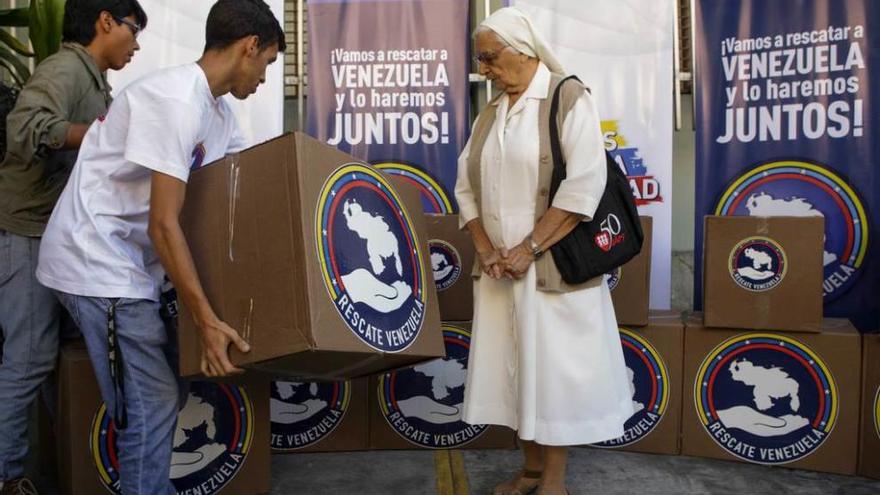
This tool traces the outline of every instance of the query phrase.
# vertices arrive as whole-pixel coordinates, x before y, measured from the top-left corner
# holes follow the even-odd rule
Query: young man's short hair
[[[261,50],[272,44],[277,44],[279,51],[283,52],[286,47],[284,32],[269,6],[263,0],[218,0],[212,7],[207,18],[205,51],[216,49],[223,49],[241,39],[250,36],[257,36],[259,40],[259,46]]]
[[[116,19],[134,15],[137,24],[142,30],[147,24],[147,15],[137,0],[66,0],[63,24],[63,42],[74,42],[84,45],[90,44],[96,36],[95,25],[102,11],[106,11]],[[121,22],[116,20],[117,24]]]

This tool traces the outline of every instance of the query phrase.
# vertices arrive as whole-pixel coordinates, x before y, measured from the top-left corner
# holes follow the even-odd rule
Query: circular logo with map
[[[880,436],[880,388],[879,386],[875,397],[874,408],[873,406],[875,429],[879,438]]]
[[[208,495],[220,492],[236,475],[244,463],[252,443],[254,431],[253,405],[242,387],[206,382],[192,382],[189,395],[185,405],[178,415],[178,423],[174,434],[170,476],[178,494],[198,493]],[[116,441],[117,433],[111,417],[102,403],[92,423],[90,438],[90,449],[102,484],[112,493],[120,494],[119,463]]]
[[[647,437],[662,420],[668,407],[670,390],[669,375],[666,366],[659,353],[648,340],[631,330],[621,327],[619,329],[632,397],[634,413],[625,423],[625,434],[620,438],[595,444],[594,446],[606,448],[616,448],[631,445]]]
[[[448,289],[458,281],[462,272],[462,267],[461,258],[458,252],[453,245],[443,240],[437,239],[432,239],[428,242],[434,279],[437,290],[442,291]]]
[[[354,334],[370,347],[385,352],[399,352],[410,346],[417,338],[425,319],[426,299],[426,277],[421,249],[409,214],[394,190],[381,173],[363,164],[346,164],[332,173],[320,191],[316,215],[316,229],[317,251],[326,288],[339,314]]]
[[[425,213],[442,214],[451,214],[455,212],[452,200],[438,180],[425,170],[417,166],[396,162],[378,162],[373,165],[382,172],[396,176],[415,186],[419,190]]]
[[[620,281],[622,272],[621,267],[618,266],[604,276],[607,285],[610,291],[614,291],[618,285]]]
[[[351,387],[349,381],[321,382],[296,382],[276,381],[272,383],[270,403],[271,431],[271,445],[274,450],[283,451],[292,451],[305,448],[315,444],[327,437],[341,424],[350,403]]]
[[[703,361],[696,376],[694,387],[696,409],[708,435],[723,449],[732,455],[747,461],[764,464],[786,464],[808,456],[820,448],[832,431],[837,419],[839,404],[838,390],[830,370],[818,355],[797,340],[776,334],[750,333],[731,338],[716,347]]]
[[[439,449],[460,447],[474,440],[488,428],[484,425],[471,425],[461,421],[470,341],[470,331],[450,324],[442,326],[447,356],[413,367],[400,369],[380,376],[378,386],[380,412],[393,430],[408,441],[421,447]]]
[[[835,300],[851,288],[859,276],[868,250],[868,219],[863,203],[855,190],[840,176],[824,167],[803,161],[785,160],[761,165],[748,171],[732,182],[722,196],[715,210],[715,215],[734,216],[822,216],[825,220],[824,271],[823,294],[826,303]]]
[[[788,269],[787,258],[783,249],[776,241],[766,237],[750,237],[741,241],[734,247],[729,256],[728,269],[735,283],[744,289],[754,292],[763,292],[773,289],[781,283]]]

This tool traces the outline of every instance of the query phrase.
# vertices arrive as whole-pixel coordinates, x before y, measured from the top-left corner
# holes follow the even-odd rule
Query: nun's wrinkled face
[[[478,65],[478,72],[493,82],[495,87],[506,92],[521,92],[527,89],[533,75],[527,66],[528,57],[508,45],[496,34],[490,30],[477,31],[475,38],[474,57]]]

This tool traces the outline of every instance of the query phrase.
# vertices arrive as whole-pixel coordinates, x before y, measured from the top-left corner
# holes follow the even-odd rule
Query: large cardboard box
[[[426,231],[419,195],[414,187],[393,183],[378,170],[299,132],[283,136],[192,172],[181,221],[206,293],[219,317],[238,331],[252,344],[250,353],[231,352],[233,363],[287,377],[330,379],[354,378],[444,355],[437,298],[431,274]],[[188,307],[181,310],[181,371],[184,376],[199,374],[200,344]]]
[[[648,324],[649,314],[650,282],[652,247],[652,217],[642,216],[640,218],[645,237],[641,252],[627,263],[606,276],[606,280],[610,289],[617,319],[619,325],[630,326],[644,326]]]
[[[636,413],[626,422],[624,437],[592,445],[596,447],[638,452],[676,455],[680,453],[680,439],[682,392],[682,368],[684,348],[684,327],[681,311],[652,311],[647,327],[637,328],[620,326],[619,330]]]
[[[268,382],[253,381],[243,385],[228,383],[193,382],[184,408],[179,415],[170,474],[179,494],[200,493],[204,494],[249,495],[268,493],[270,489],[269,411]],[[93,495],[103,493],[119,493],[115,428],[103,405],[88,354],[80,343],[62,347],[59,370],[57,456],[59,463],[59,485],[63,495]]]
[[[415,366],[396,370],[371,378],[370,421],[370,449],[475,449],[512,448],[516,445],[514,432],[508,428],[482,425],[470,425],[461,421],[471,330],[471,322],[444,322],[443,331],[446,348],[446,357]]]
[[[880,479],[880,334],[865,334],[864,343],[862,409],[861,436],[858,471],[860,475]]]
[[[298,382],[278,381],[272,382],[271,399],[271,444],[273,453],[289,453],[351,451],[367,450],[369,446],[368,395],[369,378],[324,382]]]
[[[824,218],[820,216],[806,217],[744,217],[707,216],[705,220],[703,308],[707,326],[714,327],[818,332],[822,323],[823,299],[822,291],[823,273]]]
[[[682,454],[846,474],[855,474],[857,464],[861,389],[861,335],[846,319],[824,319],[820,333],[792,333],[740,330],[706,329],[698,313],[686,322],[684,383],[689,395],[683,408]]]
[[[429,238],[428,242],[435,283],[439,298],[440,316],[443,321],[467,321],[473,319],[473,281],[471,273],[474,264],[475,252],[470,233],[459,229],[459,215],[441,215],[427,214],[426,218]]]

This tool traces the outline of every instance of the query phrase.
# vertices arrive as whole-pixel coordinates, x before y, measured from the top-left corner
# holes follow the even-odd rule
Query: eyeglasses
[[[475,64],[478,65],[481,63],[488,65],[492,65],[495,60],[497,59],[501,52],[510,47],[508,44],[492,52],[484,52],[476,54],[472,58]]]
[[[137,24],[130,21],[122,17],[113,16],[114,20],[121,25],[126,25],[131,31],[134,38],[136,39],[143,28]]]

